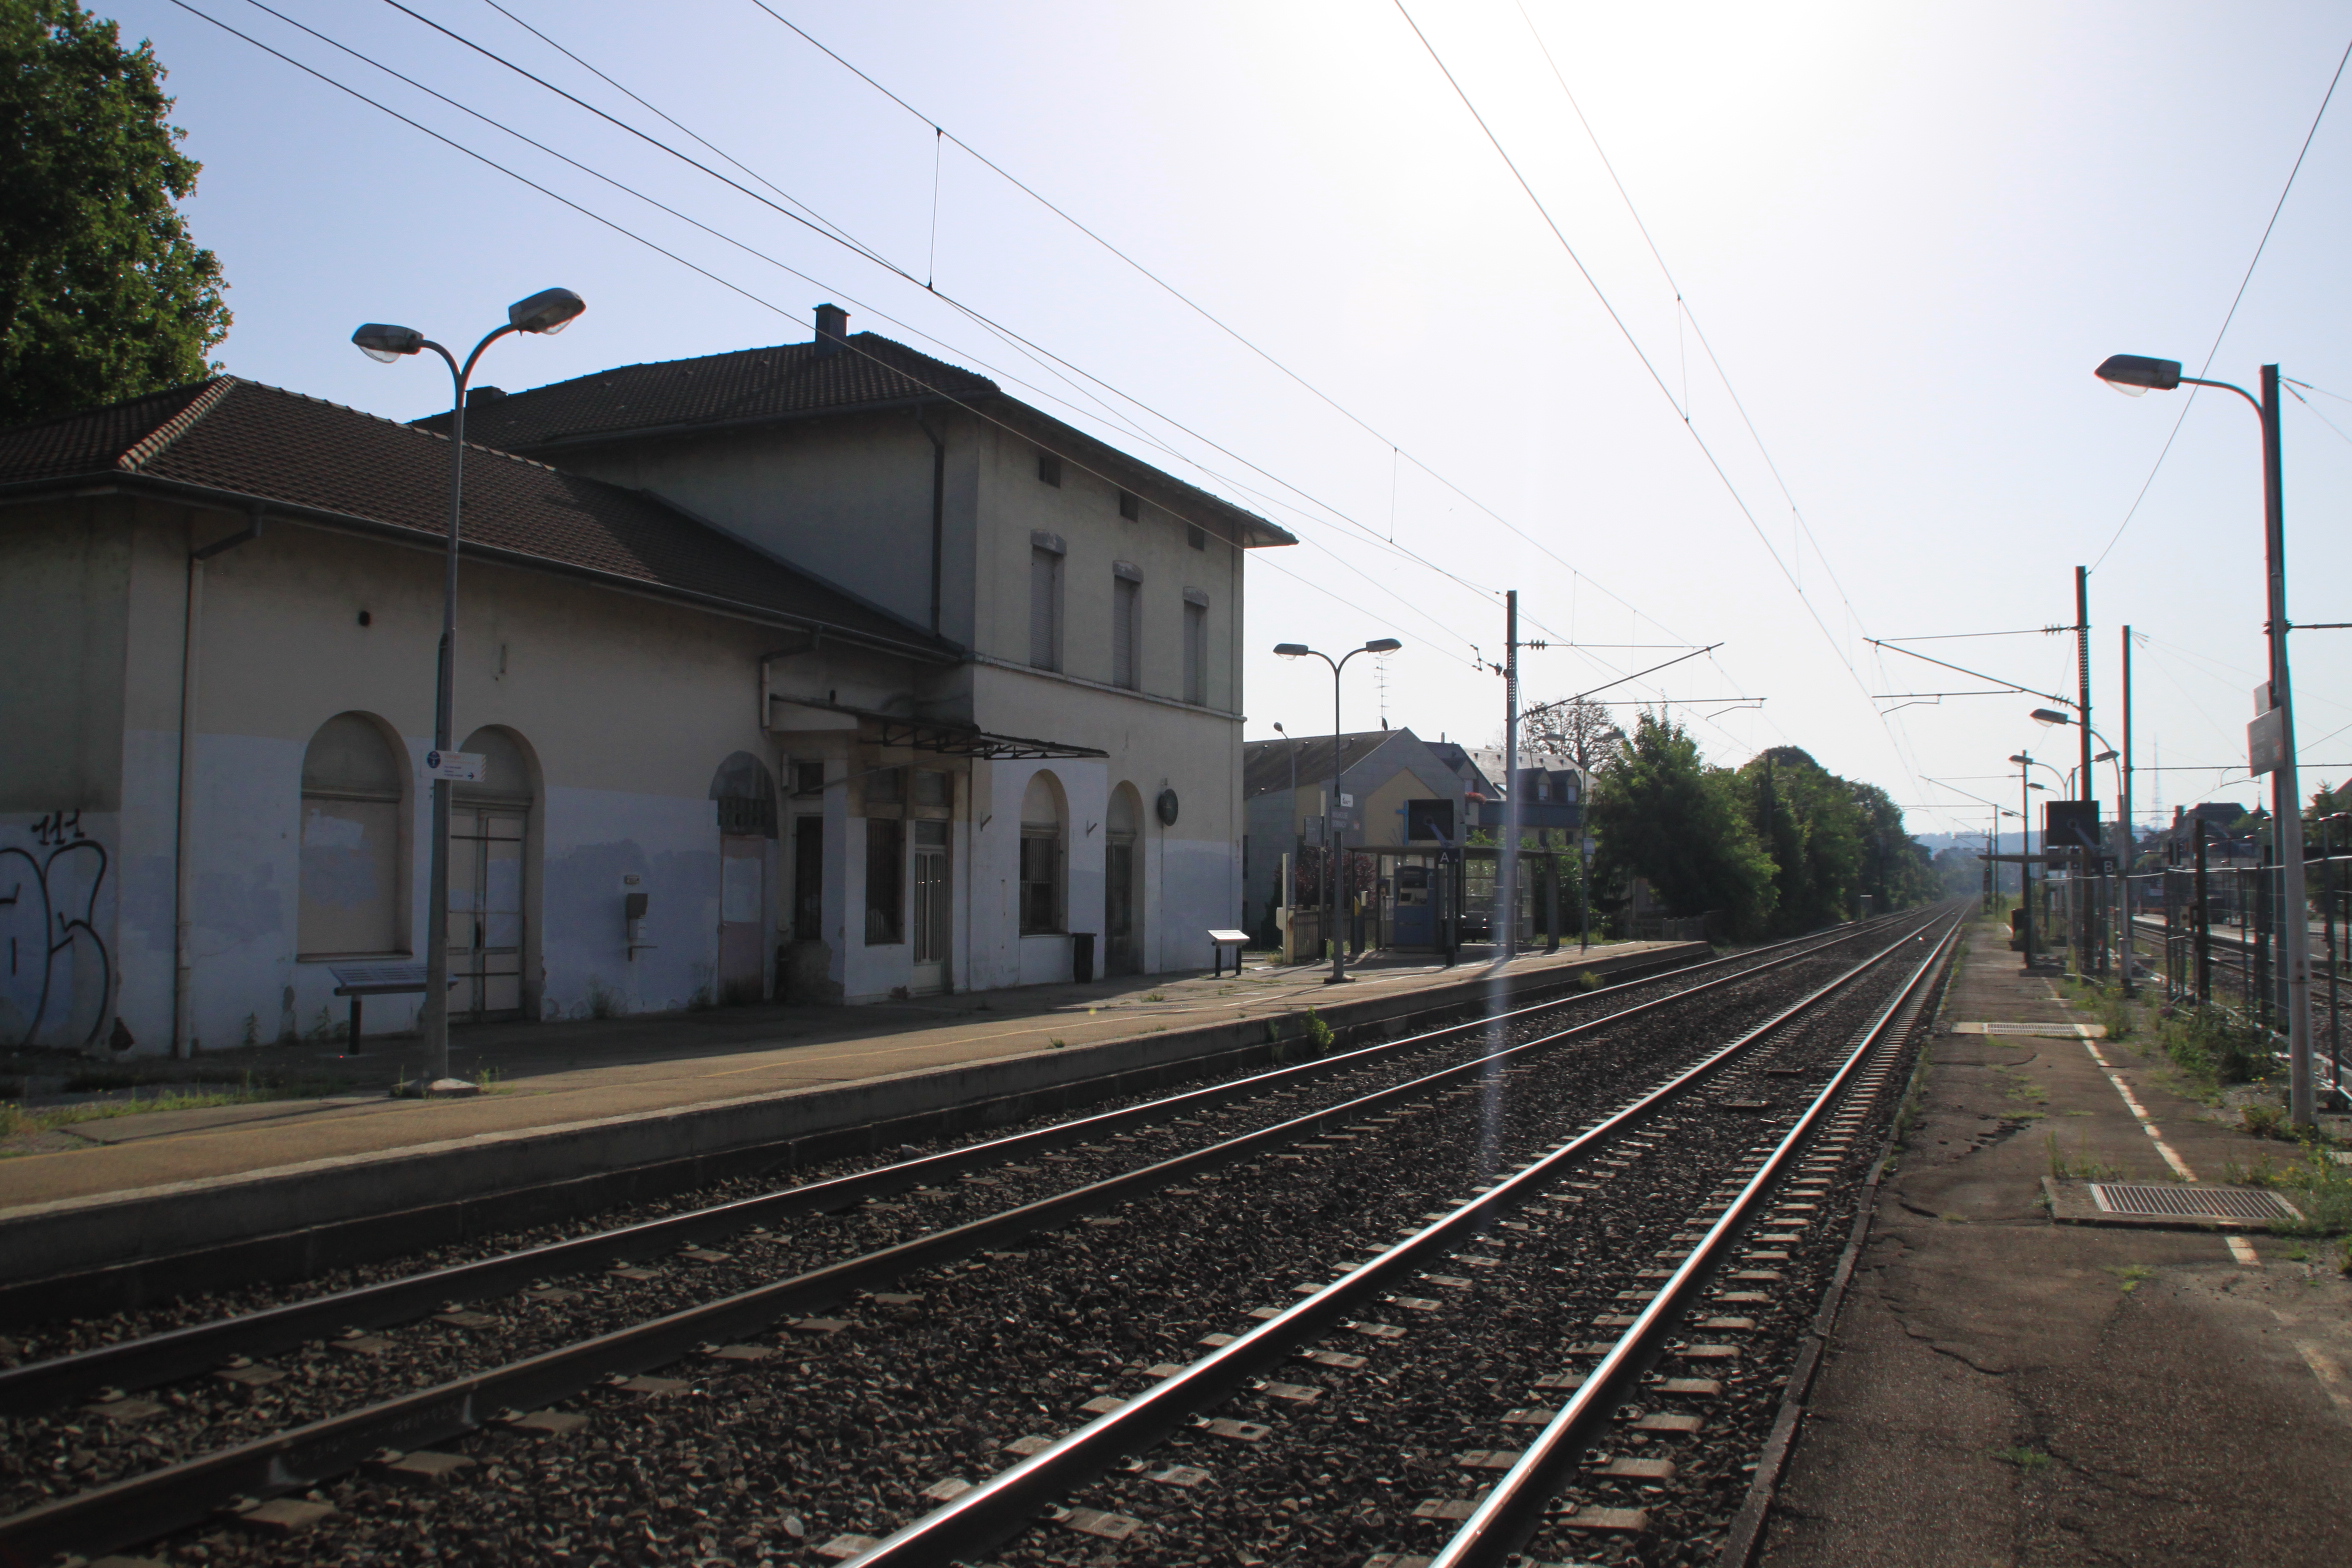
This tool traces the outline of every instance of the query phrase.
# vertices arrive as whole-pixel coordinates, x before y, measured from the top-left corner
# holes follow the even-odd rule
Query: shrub
[[[1309,1007],[1306,1017],[1306,1033],[1313,1053],[1318,1057],[1328,1054],[1334,1044],[1334,1034],[1327,1022],[1321,1018],[1314,1008]]]
[[[2251,1135],[2261,1138],[2284,1139],[2291,1137],[2291,1131],[2284,1110],[2278,1106],[2260,1103],[2254,1103],[2241,1107],[2241,1115],[2244,1128]]]
[[[2210,1088],[2267,1078],[2272,1063],[2261,1032],[2214,1007],[2180,1008],[2163,1026],[2159,1042],[2169,1058],[2186,1073]]]

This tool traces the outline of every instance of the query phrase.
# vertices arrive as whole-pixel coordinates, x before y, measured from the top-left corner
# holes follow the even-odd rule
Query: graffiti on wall
[[[105,845],[84,833],[79,811],[48,813],[27,824],[0,826],[0,1043],[53,1045],[85,1049],[95,1044],[109,1019],[113,980],[112,958],[98,924],[99,904],[110,862]]]

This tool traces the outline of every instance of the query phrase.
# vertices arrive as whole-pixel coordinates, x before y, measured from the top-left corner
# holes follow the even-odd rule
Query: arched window
[[[1059,782],[1050,772],[1042,770],[1033,776],[1025,792],[1022,810],[1020,858],[1020,928],[1023,935],[1057,933],[1064,930],[1064,864],[1065,816]]]
[[[383,728],[365,714],[345,713],[327,721],[313,736],[305,753],[301,797],[299,951],[304,958],[402,952],[407,949],[401,882],[402,803],[407,774]]]

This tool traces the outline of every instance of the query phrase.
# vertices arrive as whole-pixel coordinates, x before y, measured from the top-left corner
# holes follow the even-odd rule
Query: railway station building
[[[842,1003],[1206,965],[1206,930],[1235,924],[1241,906],[1241,553],[1289,535],[1006,396],[985,379],[847,325],[828,308],[817,341],[610,371],[507,397],[479,388],[469,408],[454,735],[484,773],[457,788],[450,849],[453,1020],[602,1016],[769,997]],[[422,956],[430,838],[430,749],[450,452],[444,435],[227,376],[0,436],[0,930],[0,1041],[141,1054],[340,1033],[336,966]],[[371,1033],[412,1028],[416,996],[370,1000]]]

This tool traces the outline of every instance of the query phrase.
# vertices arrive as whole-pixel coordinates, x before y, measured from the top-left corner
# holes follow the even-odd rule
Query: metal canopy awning
[[[771,730],[786,731],[858,728],[861,739],[887,747],[902,747],[944,756],[983,760],[1074,758],[1108,758],[1106,750],[1069,743],[986,732],[974,725],[950,720],[916,719],[865,708],[775,693],[770,695]]]
[[[1107,750],[1038,739],[994,734],[974,727],[933,721],[915,721],[870,715],[879,728],[878,743],[886,747],[901,746],[940,755],[985,760],[1007,760],[1064,758],[1108,758]]]

